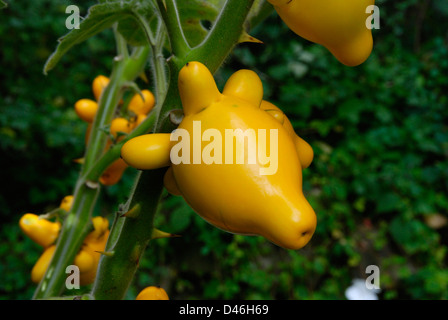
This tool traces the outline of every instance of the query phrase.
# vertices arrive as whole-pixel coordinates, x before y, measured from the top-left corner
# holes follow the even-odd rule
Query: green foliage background
[[[293,35],[275,13],[250,33],[265,44],[241,44],[215,77],[220,85],[238,68],[251,68],[259,74],[265,86],[265,98],[283,109],[292,121],[298,134],[311,144],[315,152],[313,164],[304,171],[304,190],[318,216],[318,227],[310,244],[300,251],[289,251],[276,247],[262,238],[237,236],[223,232],[206,223],[189,208],[181,198],[166,195],[155,223],[162,230],[178,234],[183,237],[154,241],[147,251],[127,298],[134,299],[139,290],[149,285],[159,285],[165,288],[172,299],[345,299],[344,292],[354,278],[366,278],[365,267],[373,263],[381,269],[381,299],[448,299],[447,241],[448,181],[448,5],[441,1],[413,0],[376,0],[381,12],[381,29],[374,30],[375,48],[368,61],[357,68],[344,67],[323,48]],[[48,76],[43,76],[42,67],[55,46],[57,39],[65,33],[66,5],[77,4],[84,15],[92,1],[79,3],[60,0],[22,1],[11,2],[0,14],[1,63],[0,90],[0,177],[3,184],[0,196],[0,299],[30,299],[35,286],[30,282],[30,270],[43,250],[20,233],[17,221],[26,212],[43,213],[56,207],[64,196],[71,193],[79,168],[72,160],[83,156],[85,124],[76,117],[72,104],[79,98],[92,98],[91,81],[98,74],[108,75],[115,50],[112,32],[105,31],[72,50]],[[135,171],[128,169],[120,185],[104,188],[96,214],[112,214],[126,198]],[[437,225],[430,223],[437,218],[442,221]]]

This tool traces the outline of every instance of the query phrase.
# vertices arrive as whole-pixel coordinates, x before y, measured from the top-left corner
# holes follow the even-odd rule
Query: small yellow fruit
[[[54,243],[58,237],[61,226],[60,222],[52,222],[31,213],[26,213],[28,214],[23,215],[19,222],[19,225],[21,229],[31,240],[45,248],[48,247]]]
[[[31,279],[33,283],[39,283],[43,277],[48,267],[53,256],[54,252],[56,248],[56,245],[53,245],[49,247],[45,249],[45,250],[36,263],[33,268],[31,272]]]
[[[60,208],[68,212],[69,211],[70,211],[73,201],[74,197],[73,195],[69,195],[64,197],[60,204]]]
[[[87,123],[91,123],[93,122],[96,115],[98,109],[98,105],[97,102],[90,99],[79,99],[75,104],[75,111],[79,118],[87,122]]]
[[[146,89],[141,91],[141,95],[137,93],[137,94],[134,95],[130,101],[127,109],[137,115],[142,114],[146,115],[147,114],[151,111],[155,104],[155,98],[152,92]],[[142,99],[142,95],[144,99],[143,101]]]
[[[106,88],[110,81],[108,77],[102,75],[98,75],[93,81],[92,85],[92,89],[94,96],[97,101],[99,101],[101,95],[104,89]]]
[[[154,286],[150,286],[144,289],[137,295],[136,300],[169,300],[169,298],[165,290],[162,288]]]

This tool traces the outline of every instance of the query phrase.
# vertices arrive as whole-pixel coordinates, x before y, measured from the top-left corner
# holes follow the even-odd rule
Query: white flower
[[[346,289],[345,294],[346,298],[349,300],[378,300],[377,293],[381,292],[380,291],[379,289],[369,289],[367,288],[365,280],[361,279],[354,279],[352,285]]]

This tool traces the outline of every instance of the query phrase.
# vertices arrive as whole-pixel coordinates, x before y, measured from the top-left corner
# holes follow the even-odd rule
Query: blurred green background
[[[323,48],[295,36],[274,13],[250,33],[265,44],[240,44],[215,77],[221,85],[238,68],[254,69],[263,80],[266,99],[283,109],[292,121],[298,134],[312,145],[316,156],[312,165],[304,171],[304,192],[318,215],[318,226],[312,241],[301,251],[289,251],[276,247],[260,237],[234,236],[212,227],[193,212],[181,198],[165,195],[155,224],[162,230],[178,234],[183,237],[153,241],[148,249],[127,298],[134,299],[139,290],[149,285],[161,285],[173,299],[345,299],[344,293],[355,278],[366,279],[365,267],[373,264],[381,268],[379,299],[448,299],[447,243],[448,235],[448,2],[424,0],[376,0],[381,12],[381,29],[373,31],[375,43],[373,52],[368,61],[356,68],[344,67]],[[30,282],[30,270],[43,250],[22,234],[17,222],[25,212],[44,213],[58,206],[63,197],[71,193],[80,167],[72,160],[83,156],[85,124],[77,118],[73,108],[74,102],[81,98],[92,98],[91,82],[98,73],[108,75],[116,45],[110,30],[97,35],[68,53],[57,67],[45,77],[42,72],[43,64],[56,46],[56,40],[67,32],[65,7],[77,3],[83,15],[94,1],[77,2],[58,0],[24,1],[9,2],[9,7],[0,13],[1,64],[0,87],[0,180],[3,184],[0,196],[0,299],[30,299],[36,286]],[[135,171],[128,169],[120,185],[104,188],[97,209],[98,214],[113,214],[127,196]]]

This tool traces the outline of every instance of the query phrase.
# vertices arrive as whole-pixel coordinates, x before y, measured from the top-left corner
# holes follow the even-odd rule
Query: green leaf
[[[207,28],[203,24],[203,22],[208,22],[211,24],[216,18],[219,12],[219,8],[222,4],[221,0],[208,1],[200,0],[185,0],[176,2],[184,34],[190,46],[194,47],[200,43],[204,39],[208,32]]]
[[[420,251],[423,252],[427,251],[435,246],[438,240],[437,235],[430,230],[424,223],[416,219],[408,220],[400,216],[396,216],[391,222],[389,228],[390,233],[395,242],[405,250],[409,254],[414,254]]]
[[[147,44],[147,36],[144,31],[139,22],[133,17],[128,17],[121,20],[118,24],[118,30],[125,39],[127,43],[133,46],[143,46]],[[149,5],[142,7],[140,7],[138,11],[139,15],[148,22],[148,24],[153,32],[155,32],[157,27],[157,23],[153,26],[152,22],[157,22],[157,15],[154,7],[148,2],[145,2]]]
[[[6,3],[1,0],[0,1],[0,9],[3,9],[7,7],[8,6],[7,3]]]
[[[396,211],[400,209],[403,202],[401,198],[397,195],[393,193],[386,193],[377,204],[377,212],[379,213],[383,213]]]
[[[136,5],[135,1],[126,2],[118,1],[116,2],[107,2],[95,5],[90,8],[86,17],[80,24],[79,29],[73,29],[67,34],[58,40],[59,43],[56,49],[48,59],[44,67],[44,75],[57,64],[63,56],[66,53],[74,46],[83,42],[89,38],[112,26],[116,22],[122,19],[130,17],[133,13],[133,9]]]
[[[448,3],[447,3],[443,1],[436,1],[431,4],[435,7],[435,8],[437,11],[446,16],[448,16]]]
[[[170,232],[174,233],[178,233],[184,231],[189,225],[191,221],[192,216],[188,207],[182,206],[173,211],[172,215],[171,213],[170,222]]]
[[[123,19],[119,22],[118,26],[118,30],[128,43],[133,46],[140,46],[144,45],[147,41],[146,36],[139,24],[132,16],[127,18]]]

